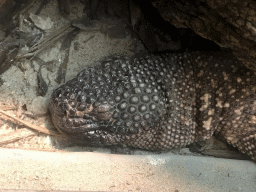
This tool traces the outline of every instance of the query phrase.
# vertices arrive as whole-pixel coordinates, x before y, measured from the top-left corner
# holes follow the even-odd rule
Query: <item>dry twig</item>
[[[63,137],[62,135],[53,131],[51,131],[44,127],[35,125],[25,121],[16,117],[15,117],[0,109],[0,114],[1,114],[8,117],[8,118],[20,123],[28,127],[29,128],[45,134],[50,135],[58,136]]]
[[[24,129],[19,129],[17,130],[12,132],[8,134],[2,135],[1,136],[0,142],[0,146],[11,143],[15,142],[21,139],[27,138],[27,137],[35,135],[36,134],[32,132],[27,130],[26,132]]]

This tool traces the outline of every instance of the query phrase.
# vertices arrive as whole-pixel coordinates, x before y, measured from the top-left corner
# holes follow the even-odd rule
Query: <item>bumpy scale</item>
[[[247,154],[256,160],[256,77],[254,72],[246,68],[230,54],[211,52],[205,53],[199,52],[171,54],[161,56],[147,55],[138,55],[131,58],[116,56],[102,60],[96,66],[87,68],[80,72],[77,77],[56,89],[52,95],[49,107],[54,125],[60,131],[77,140],[82,142],[86,145],[99,146],[110,146],[115,145],[152,150],[167,150],[174,147],[187,145],[196,141],[209,139],[214,133],[230,144],[236,147],[242,152]]]

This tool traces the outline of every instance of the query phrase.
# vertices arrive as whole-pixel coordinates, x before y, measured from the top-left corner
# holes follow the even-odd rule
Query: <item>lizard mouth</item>
[[[49,108],[52,118],[53,123],[57,130],[63,133],[70,134],[76,134],[90,132],[98,130],[106,130],[109,128],[108,123],[111,119],[115,108],[111,105],[106,102],[96,102],[92,104],[83,103],[68,101],[68,99],[61,99],[52,97],[50,103]]]

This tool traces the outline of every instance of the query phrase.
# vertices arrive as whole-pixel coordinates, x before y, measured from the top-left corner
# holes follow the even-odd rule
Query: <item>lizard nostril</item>
[[[72,108],[69,110],[69,114],[72,116],[75,116],[76,114],[76,109]]]

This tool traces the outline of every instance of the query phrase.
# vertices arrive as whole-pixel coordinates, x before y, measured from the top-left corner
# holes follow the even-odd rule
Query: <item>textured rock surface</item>
[[[214,133],[243,152],[255,159],[256,155],[255,145],[256,139],[255,119],[256,105],[255,99],[256,81],[254,72],[247,69],[231,55],[222,56],[218,53],[210,52],[206,53],[198,52],[171,54],[162,57],[153,55],[137,56],[132,58],[114,57],[102,60],[96,67],[89,67],[79,73],[77,77],[58,88],[54,92],[51,99],[50,108],[53,122],[57,129],[75,139],[87,145],[105,146],[118,145],[153,150],[166,150],[174,147],[186,145],[193,142],[210,138]]]
[[[163,18],[178,27],[185,27],[190,28],[201,36],[214,41],[221,46],[231,48],[235,54],[245,65],[251,69],[256,70],[256,53],[256,42],[255,38],[256,34],[256,2],[252,0],[241,1],[235,0],[226,0],[222,1],[218,0],[201,0],[193,1],[185,0],[181,1],[173,0],[168,1],[166,0],[153,0],[153,5],[156,7]]]
[[[195,192],[198,191],[202,192],[209,191],[256,191],[255,176],[256,167],[254,163],[249,161],[231,160],[217,158],[186,156],[175,155],[171,154],[152,155],[118,155],[84,152],[67,153],[55,152],[45,152],[32,150],[6,149],[0,148],[0,164],[5,166],[0,166],[0,188],[2,192],[9,192],[13,191],[18,192],[25,191],[36,191],[40,190],[45,191],[100,191],[169,191]]]

